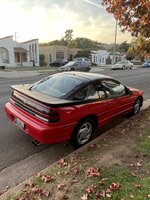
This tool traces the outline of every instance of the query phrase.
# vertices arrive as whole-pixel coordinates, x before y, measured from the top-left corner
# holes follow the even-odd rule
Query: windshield
[[[77,62],[72,61],[68,63],[64,66],[68,66],[73,65]]]
[[[128,62],[126,61],[121,61],[116,64],[123,64]]]
[[[79,77],[69,76],[64,74],[61,74],[57,75],[53,75],[36,83],[36,84],[30,89],[35,90],[44,94],[55,97],[60,98],[64,96],[69,93],[69,92],[73,90],[80,85],[85,82],[85,79],[77,78]]]

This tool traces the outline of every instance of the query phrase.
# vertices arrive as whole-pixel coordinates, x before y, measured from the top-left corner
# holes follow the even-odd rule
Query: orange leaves
[[[140,35],[143,37],[148,38],[150,37],[150,33],[149,29],[150,25],[150,14],[149,10],[150,6],[150,1],[148,0],[147,1],[143,0],[139,1],[139,0],[130,1],[124,0],[118,0],[114,1],[110,0],[102,0],[102,5],[106,7],[107,12],[110,13],[114,14],[114,16],[119,22],[119,24],[123,31],[124,30],[130,30],[131,34],[136,36]],[[126,17],[124,17],[124,12],[126,15]]]
[[[97,187],[93,185],[89,186],[87,189],[86,187],[86,192],[89,194],[95,194],[97,190]]]
[[[110,190],[115,191],[119,190],[121,186],[120,185],[119,183],[113,183],[109,186]]]
[[[53,180],[55,180],[53,179],[55,178],[50,175],[45,174],[45,175],[38,173],[36,176],[36,177],[41,179],[44,183],[47,183]]]
[[[65,186],[65,184],[63,183],[61,183],[57,185],[57,189],[62,190]]]
[[[100,177],[100,173],[97,167],[93,166],[94,167],[89,168],[86,172],[87,177],[91,178],[92,177]]]

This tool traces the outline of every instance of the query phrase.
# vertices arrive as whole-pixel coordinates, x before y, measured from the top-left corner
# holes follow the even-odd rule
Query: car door
[[[82,103],[77,106],[76,107],[80,109],[79,115],[78,118],[82,117],[83,118],[90,115],[98,117],[97,118],[99,127],[103,125],[108,122],[109,116],[108,105],[107,101],[107,97],[106,93],[102,87],[100,87],[100,83],[99,81],[97,82],[91,83],[85,87],[79,90],[74,96],[74,100],[79,100],[82,102],[83,100],[83,103]]]
[[[107,94],[107,102],[109,110],[109,118],[111,119],[115,117],[124,113],[126,113],[130,111],[131,110],[135,100],[130,91],[124,86],[119,82],[115,80],[111,79],[106,79],[101,82]]]

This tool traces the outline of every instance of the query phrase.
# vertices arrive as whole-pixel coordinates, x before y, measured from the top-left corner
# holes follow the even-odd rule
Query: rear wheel
[[[133,69],[133,66],[131,64],[130,69]]]
[[[138,112],[139,114],[140,109],[142,105],[142,99],[140,98],[138,98],[135,102],[131,112],[131,114],[130,112],[131,116],[136,115]]]
[[[70,71],[75,71],[75,69],[73,68],[71,68]]]
[[[93,120],[90,118],[86,118],[84,119],[78,123],[72,134],[70,142],[74,145],[78,147],[82,146],[89,142],[91,139],[94,133],[95,124]]]
[[[122,66],[122,70],[126,69],[125,68],[125,66]]]

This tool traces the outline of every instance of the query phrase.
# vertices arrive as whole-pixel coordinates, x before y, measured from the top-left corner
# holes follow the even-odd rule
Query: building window
[[[8,50],[4,48],[1,47],[0,50],[0,58],[6,62],[7,63],[9,63]]]
[[[35,61],[37,64],[37,44],[35,42]]]
[[[104,56],[102,59],[102,63],[104,63]]]
[[[64,58],[64,52],[56,52],[56,60],[63,60]]]
[[[49,54],[49,63],[52,62],[52,54]]]

